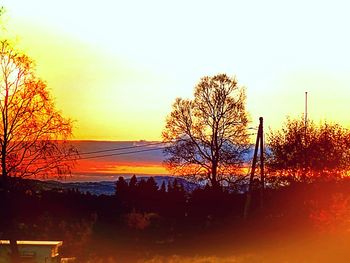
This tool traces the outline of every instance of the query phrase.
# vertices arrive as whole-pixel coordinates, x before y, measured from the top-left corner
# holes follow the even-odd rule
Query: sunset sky
[[[67,116],[75,120],[74,139],[107,140],[159,140],[166,116],[170,112],[172,103],[176,97],[191,97],[195,85],[202,76],[223,73],[236,76],[239,83],[247,88],[247,105],[253,121],[252,125],[256,125],[258,116],[264,116],[266,126],[278,128],[288,115],[299,116],[304,112],[304,92],[309,91],[309,116],[316,121],[327,119],[349,126],[350,66],[349,4],[345,1],[191,1],[180,0],[174,1],[155,0],[141,1],[84,1],[6,0],[0,2],[7,10],[4,23],[6,36],[16,40],[17,46],[36,61],[38,75],[47,82],[56,100],[57,107]]]

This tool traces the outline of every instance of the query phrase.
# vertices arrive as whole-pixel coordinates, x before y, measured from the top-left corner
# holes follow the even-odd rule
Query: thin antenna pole
[[[307,120],[308,111],[307,113],[308,107],[307,102],[308,96],[307,98],[308,92],[305,92],[305,110],[304,131],[304,162],[303,177],[306,177],[307,159],[306,146],[307,148],[307,123],[308,118]]]
[[[308,102],[308,96],[307,98],[308,92],[305,92],[305,133],[306,131],[307,123],[307,119],[308,111],[307,113],[308,109],[308,104],[307,106]]]

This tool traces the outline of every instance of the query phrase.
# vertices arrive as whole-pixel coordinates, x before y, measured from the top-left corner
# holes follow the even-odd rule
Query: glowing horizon
[[[236,76],[239,84],[247,88],[247,108],[251,115],[252,126],[257,125],[258,117],[264,116],[265,127],[279,128],[288,114],[293,117],[302,115],[304,110],[304,91],[309,92],[309,117],[317,122],[323,120],[338,122],[347,127],[350,123],[347,116],[350,80],[350,54],[348,50],[350,38],[346,32],[350,19],[346,12],[350,6],[346,1],[334,1],[328,3],[296,1],[287,3],[271,0],[263,3],[259,1],[199,1],[168,3],[159,0],[122,2],[116,1],[62,1],[55,3],[39,0],[32,1],[6,0],[1,3],[7,10],[4,24],[7,36],[16,40],[18,47],[36,61],[38,75],[47,82],[56,100],[56,106],[66,116],[75,120],[74,140],[111,140],[115,141],[148,140],[160,140],[166,117],[176,97],[192,97],[193,88],[202,76],[223,73]]]

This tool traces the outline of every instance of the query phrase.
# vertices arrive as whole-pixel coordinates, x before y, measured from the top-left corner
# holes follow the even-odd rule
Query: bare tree
[[[71,135],[72,127],[71,121],[62,117],[60,113],[55,109],[53,100],[50,96],[46,83],[39,79],[35,76],[33,62],[25,55],[14,50],[7,40],[0,43],[0,89],[0,139],[1,173],[4,180],[9,176],[18,177],[38,175],[61,174],[67,173],[71,165],[71,160],[77,152],[66,143],[66,139]]]
[[[193,100],[178,98],[176,99],[171,112],[166,121],[166,125],[162,135],[164,142],[169,143],[164,151],[167,156],[166,164],[170,171],[177,175],[181,175],[192,176],[198,179],[207,179],[213,187],[218,187],[223,180],[228,180],[239,171],[244,161],[244,155],[249,147],[247,129],[248,118],[245,106],[246,97],[244,88],[238,86],[235,78],[230,78],[225,73],[210,77],[203,77],[195,88]]]

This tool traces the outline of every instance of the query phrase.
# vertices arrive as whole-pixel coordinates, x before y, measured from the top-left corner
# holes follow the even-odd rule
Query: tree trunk
[[[19,263],[21,262],[17,242],[17,233],[16,235],[17,227],[15,217],[16,213],[15,202],[15,200],[12,200],[12,194],[10,190],[9,192],[9,184],[8,180],[9,178],[2,176],[2,181],[4,185],[4,189],[5,193],[8,197],[9,198],[6,198],[9,203],[9,208],[4,215],[4,226],[5,224],[8,228],[10,230],[6,233],[8,233],[8,237],[10,244],[10,252],[11,250],[10,258],[10,262],[13,263]]]
[[[6,160],[6,145],[3,144],[2,147],[1,156],[1,160],[2,176],[5,183],[7,181],[7,177]],[[4,187],[7,187],[7,185],[4,185]]]
[[[19,263],[21,262],[17,243],[16,234],[16,226],[14,218],[15,216],[15,210],[14,203],[11,198],[11,196],[10,196],[9,201],[11,204],[6,216],[5,223],[10,229],[9,233],[10,251],[11,249],[10,262],[13,263]],[[10,195],[11,195],[9,179],[8,177],[6,165],[6,145],[2,145],[1,158],[1,166],[2,170],[1,179],[3,185],[2,185],[6,195]]]
[[[11,257],[11,263],[21,263],[17,241],[15,238],[10,237],[10,238],[9,242],[10,240]]]
[[[219,183],[217,179],[217,166],[218,166],[216,161],[213,161],[212,166],[211,176],[211,180],[212,188],[214,189],[218,189],[219,187]]]

